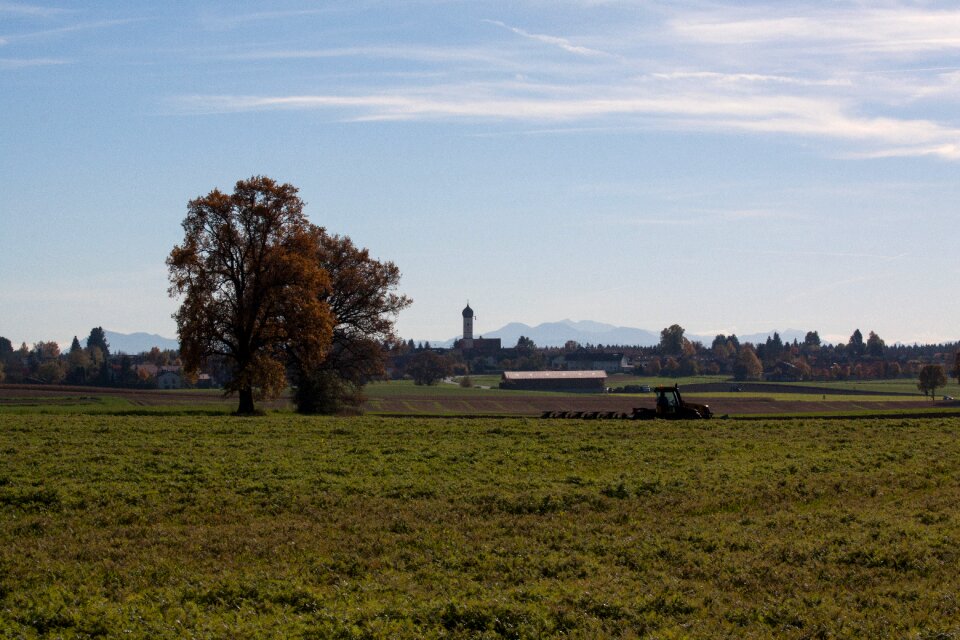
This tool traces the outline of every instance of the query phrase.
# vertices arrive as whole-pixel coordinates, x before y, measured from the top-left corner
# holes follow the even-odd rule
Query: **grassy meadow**
[[[704,423],[542,421],[534,419],[306,418],[280,414],[249,418],[162,414],[137,416],[7,414],[0,421],[0,638],[476,638],[609,637],[692,638],[950,638],[960,636],[960,419],[892,420],[719,421]]]

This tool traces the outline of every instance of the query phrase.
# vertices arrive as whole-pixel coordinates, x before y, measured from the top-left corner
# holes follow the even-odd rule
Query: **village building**
[[[500,388],[512,390],[556,391],[570,391],[575,392],[598,393],[604,392],[606,388],[607,372],[600,370],[591,371],[525,371],[521,372],[507,371],[502,374]]]
[[[184,386],[182,377],[178,367],[177,371],[172,368],[163,367],[156,375],[156,385],[158,389],[180,389]]]
[[[152,363],[140,363],[132,365],[131,369],[136,377],[141,381],[149,384],[151,380],[154,386],[159,389],[179,389],[184,388],[184,380],[181,371],[181,367],[175,365],[159,366]]]
[[[475,319],[474,312],[468,302],[466,307],[462,310],[463,330],[462,338],[455,345],[463,354],[467,359],[480,357],[487,358],[493,358],[501,351],[502,347],[501,340],[498,338],[486,339],[482,337],[476,338],[473,337],[473,323]]]

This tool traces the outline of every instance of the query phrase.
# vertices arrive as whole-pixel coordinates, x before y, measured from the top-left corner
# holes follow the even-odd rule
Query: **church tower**
[[[473,327],[474,313],[468,302],[466,307],[462,310],[463,324],[463,338],[461,348],[466,349],[471,349],[473,346]]]

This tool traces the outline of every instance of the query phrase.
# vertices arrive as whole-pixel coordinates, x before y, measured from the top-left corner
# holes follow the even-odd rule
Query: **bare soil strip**
[[[364,406],[366,412],[393,415],[498,416],[537,416],[546,411],[603,411],[630,412],[635,408],[654,408],[653,399],[633,396],[575,394],[565,395],[527,394],[523,392],[505,392],[499,396],[451,397],[444,394],[429,395],[417,394],[370,398]],[[45,385],[0,385],[0,407],[27,406],[60,406],[72,404],[88,404],[102,397],[122,398],[134,406],[153,407],[199,406],[212,408],[230,408],[236,401],[215,392],[190,390],[155,390]],[[866,412],[895,412],[905,415],[914,415],[931,408],[960,410],[959,402],[935,402],[919,397],[915,400],[871,400],[869,394],[858,400],[789,400],[740,396],[735,394],[698,396],[696,402],[708,404],[715,415],[773,415]],[[265,408],[281,408],[291,404],[288,397],[260,404]],[[799,393],[806,393],[809,389],[793,387]]]

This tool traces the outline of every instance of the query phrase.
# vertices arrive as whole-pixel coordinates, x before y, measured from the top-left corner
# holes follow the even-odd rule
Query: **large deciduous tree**
[[[413,358],[407,370],[413,378],[416,385],[432,385],[436,384],[451,373],[451,369],[449,361],[444,357],[429,350],[422,350]]]
[[[356,246],[349,237],[329,234],[318,228],[316,253],[318,265],[329,275],[330,287],[318,292],[319,300],[329,307],[333,320],[332,344],[324,359],[314,368],[297,366],[295,395],[298,410],[305,413],[331,413],[362,401],[360,390],[368,381],[384,374],[384,347],[395,342],[394,324],[397,314],[413,302],[407,297],[396,293],[401,273],[394,263],[373,259],[367,249]]]
[[[737,380],[757,380],[761,378],[763,373],[763,366],[752,347],[746,346],[740,349],[734,368],[734,375]]]
[[[663,354],[668,355],[678,355],[683,352],[684,342],[684,328],[676,324],[669,326],[661,331],[660,347]]]
[[[315,257],[321,231],[307,220],[296,188],[262,176],[236,182],[232,195],[216,190],[189,202],[182,245],[175,246],[167,260],[172,296],[183,296],[182,305],[175,315],[181,344],[181,358],[187,374],[195,374],[207,358],[222,357],[230,364],[231,376],[224,389],[239,394],[238,414],[254,413],[254,399],[278,394],[286,386],[286,368],[292,360],[308,368],[322,361],[331,342],[332,316],[319,294],[329,290],[329,279]]]
[[[935,399],[936,389],[942,387],[946,386],[947,381],[945,372],[943,367],[939,365],[924,365],[919,372],[917,386],[920,391],[931,396],[931,399]]]

